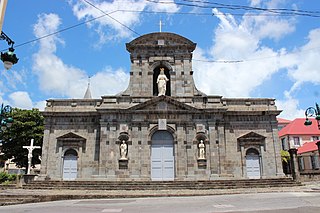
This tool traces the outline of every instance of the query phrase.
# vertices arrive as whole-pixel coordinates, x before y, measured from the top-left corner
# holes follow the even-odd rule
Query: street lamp
[[[1,107],[0,116],[0,121],[1,129],[0,131],[5,131],[7,127],[9,128],[11,127],[13,122],[13,118],[8,116],[8,114],[10,114],[12,110],[12,107],[8,105],[4,106],[2,103]]]
[[[13,41],[3,32],[1,32],[0,39],[1,40],[6,40],[9,46],[11,45],[8,50],[10,51],[3,53],[1,51],[1,60],[3,61],[5,69],[9,70],[13,65],[17,63],[19,59],[16,56],[16,54],[14,54],[14,50],[13,45],[14,45],[14,41]]]
[[[317,119],[318,127],[319,131],[320,129],[320,108],[318,104],[316,102],[316,107],[314,108],[315,107],[310,107],[306,109],[305,113],[306,119],[304,123],[304,125],[308,126],[312,124],[312,121],[307,118],[310,117],[315,117],[316,121]]]

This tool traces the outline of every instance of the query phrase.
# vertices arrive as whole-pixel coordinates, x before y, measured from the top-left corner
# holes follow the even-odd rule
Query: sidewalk
[[[0,191],[0,205],[9,205],[21,203],[39,202],[48,201],[62,200],[73,199],[88,199],[111,198],[124,198],[147,197],[156,197],[183,196],[199,196],[214,195],[237,194],[265,193],[272,192],[310,192],[320,193],[320,182],[309,182],[302,185],[303,186],[287,187],[256,188],[219,189],[209,190],[64,190],[66,189],[60,190],[30,190],[18,188],[11,188],[5,189]]]

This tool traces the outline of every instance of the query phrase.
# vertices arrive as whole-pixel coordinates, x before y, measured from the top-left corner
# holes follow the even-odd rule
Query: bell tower
[[[197,45],[188,39],[177,34],[164,32],[159,32],[157,33],[152,33],[141,36],[126,44],[126,49],[130,54],[131,66],[129,87],[119,95],[130,96],[150,97],[160,95],[158,77],[162,68],[166,77],[165,90],[165,96],[182,97],[188,97],[203,94],[197,90],[194,84],[192,66],[192,53]]]

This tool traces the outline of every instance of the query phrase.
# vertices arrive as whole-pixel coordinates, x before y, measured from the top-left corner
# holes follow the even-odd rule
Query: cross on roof
[[[160,27],[159,32],[162,32],[162,26],[165,24],[163,24],[161,19],[160,18],[159,25],[159,29]]]

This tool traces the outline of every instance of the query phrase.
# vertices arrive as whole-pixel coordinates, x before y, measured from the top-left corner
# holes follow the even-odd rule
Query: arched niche
[[[159,65],[153,69],[153,94],[154,96],[158,96],[159,91],[158,90],[157,78],[160,73],[160,68],[164,68],[164,72],[167,77],[169,80],[166,84],[166,96],[171,96],[171,84],[170,71],[167,67],[162,65]]]

